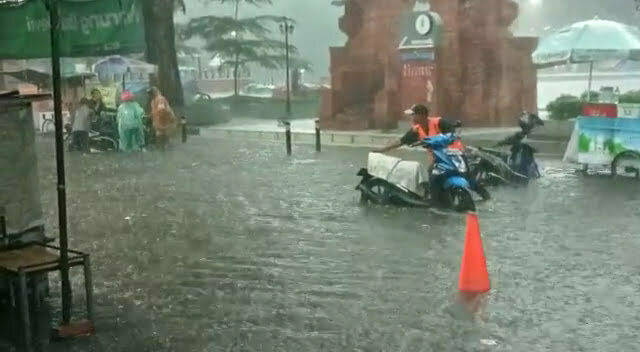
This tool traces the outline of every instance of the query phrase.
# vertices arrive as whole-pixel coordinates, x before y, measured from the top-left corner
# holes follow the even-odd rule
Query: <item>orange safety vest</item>
[[[441,134],[441,130],[440,129],[439,124],[441,120],[441,117],[428,117],[428,133],[424,131],[424,129],[419,124],[413,125],[413,131],[417,133],[420,140],[422,140],[428,137],[432,137]],[[460,140],[456,139],[448,148],[459,150],[464,150],[464,146]]]

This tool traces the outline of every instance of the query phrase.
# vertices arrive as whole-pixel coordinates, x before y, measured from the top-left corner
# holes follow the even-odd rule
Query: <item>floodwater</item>
[[[541,162],[547,176],[524,189],[503,188],[493,190],[494,200],[481,206],[479,214],[492,285],[486,323],[474,322],[454,303],[464,235],[464,216],[445,216],[422,210],[359,206],[355,172],[366,163],[367,150],[329,148],[317,155],[310,146],[295,146],[291,160],[284,155],[284,146],[195,138],[167,153],[78,155],[68,157],[68,193],[71,246],[92,253],[97,311],[97,336],[52,346],[53,351],[157,352],[266,351],[636,351],[640,329],[640,259],[640,187],[638,182],[579,176],[557,162]],[[39,142],[43,200],[50,228],[55,235],[55,177],[52,140]],[[82,278],[74,276],[73,286],[80,297]]]

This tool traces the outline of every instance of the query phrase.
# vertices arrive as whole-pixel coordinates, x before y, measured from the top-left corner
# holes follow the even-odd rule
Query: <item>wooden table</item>
[[[9,281],[13,277],[18,279],[18,297],[21,313],[21,320],[23,332],[23,341],[24,351],[33,352],[32,343],[30,313],[27,283],[27,277],[31,275],[59,271],[61,267],[60,256],[60,248],[44,244],[32,244],[22,248],[4,251],[0,251],[0,269],[7,277]],[[83,266],[84,270],[85,291],[87,304],[87,318],[89,322],[93,322],[93,291],[89,255],[78,251],[69,250],[69,254],[68,267]],[[9,288],[13,290],[11,283]]]

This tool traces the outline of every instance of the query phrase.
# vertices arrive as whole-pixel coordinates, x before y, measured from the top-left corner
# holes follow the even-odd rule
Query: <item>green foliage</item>
[[[546,108],[549,114],[550,119],[557,120],[566,120],[577,117],[581,114],[583,101],[577,97],[570,95],[562,95],[553,101],[548,104]]]
[[[579,151],[582,152],[588,152],[591,140],[588,136],[583,133],[582,132],[579,136],[578,147],[579,145]]]
[[[623,147],[625,146],[620,143],[616,143],[612,141],[613,142],[609,145],[611,146],[609,149],[610,153],[613,155],[617,155],[629,149]]]
[[[176,23],[174,26],[175,30],[175,34],[176,40],[175,39],[176,47],[176,52],[180,55],[184,55],[191,56],[200,54],[200,49],[192,45],[186,44],[187,38],[186,33],[187,29],[187,25],[181,24]]]
[[[612,155],[617,155],[627,150],[623,144],[615,142],[615,139],[609,138],[604,141],[604,148]],[[589,149],[592,139],[584,133],[579,134],[578,147],[579,152],[586,153],[590,151]]]
[[[198,17],[191,20],[184,26],[183,38],[187,39],[198,36],[206,40],[209,38],[217,39],[222,37],[231,36],[233,32],[237,33],[240,38],[244,36],[250,36],[254,38],[267,38],[271,31],[268,25],[279,22],[282,17],[266,15],[253,17],[236,19],[230,16],[208,16]]]
[[[608,139],[604,141],[604,146],[611,155],[617,155],[627,150],[621,143],[616,143],[614,139]]]
[[[585,103],[588,103],[588,92],[586,91],[581,94],[580,98],[572,95],[565,94],[560,96],[548,104],[546,109],[549,114],[550,119],[555,120],[566,120],[578,117],[582,112],[582,108]],[[595,91],[591,91],[591,101],[598,101],[599,97],[599,92]]]
[[[187,24],[183,34],[184,39],[199,37],[205,40],[204,50],[220,55],[225,65],[242,66],[254,63],[269,69],[283,68],[285,62],[285,43],[281,40],[271,38],[270,25],[276,24],[280,17],[272,16],[260,16],[249,18],[237,19],[227,16],[205,16],[193,19]],[[308,62],[297,57],[298,51],[295,46],[289,45],[290,60],[291,64],[299,63],[301,67],[309,66]]]
[[[239,67],[245,67],[251,64],[255,64],[268,69],[280,69],[284,67],[286,62],[286,49],[285,44],[279,32],[276,38],[272,32],[272,28],[276,27],[282,22],[283,16],[264,15],[246,18],[239,18],[239,4],[244,3],[256,6],[271,4],[271,0],[207,0],[224,4],[230,3],[235,5],[235,16],[206,16],[195,18],[189,21],[182,33],[182,39],[186,40],[197,37],[205,41],[204,49],[209,52],[220,57],[223,61],[223,66],[232,66],[234,73],[234,78],[237,82],[237,72]],[[299,57],[297,48],[289,44],[288,49],[290,57],[289,61],[292,69],[310,69],[310,63]],[[293,20],[287,18],[288,24],[296,24]],[[237,83],[235,91],[237,96]]]
[[[213,125],[231,121],[231,112],[227,105],[216,99],[198,99],[189,104],[186,110],[186,116],[188,116],[188,124],[196,126],[202,126]]]
[[[605,139],[603,146],[604,144],[605,151],[606,149],[609,153],[613,153],[614,151],[614,143],[613,139],[608,139],[606,141]]]
[[[283,97],[256,97],[239,95],[222,98],[216,98],[214,100],[230,107],[233,116],[244,116],[254,118],[274,120],[285,117],[286,109],[286,99]],[[320,97],[318,93],[304,97],[293,97],[291,101],[293,114],[292,118],[312,118],[317,116],[320,103]]]
[[[588,96],[588,91],[584,91],[580,97],[580,99],[584,102],[589,102],[589,101],[593,102],[597,102],[599,100],[599,96],[601,94],[597,91],[591,91],[590,100],[588,99],[589,95]]]
[[[626,92],[624,94],[620,95],[619,100],[620,103],[633,103],[637,104],[640,103],[640,90],[634,90]]]

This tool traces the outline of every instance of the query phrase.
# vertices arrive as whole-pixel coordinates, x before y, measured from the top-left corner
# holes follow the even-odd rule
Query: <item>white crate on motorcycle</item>
[[[428,182],[428,172],[424,165],[416,161],[409,161],[379,153],[369,153],[368,159],[367,170],[370,175],[383,179],[393,184],[400,185],[417,194],[424,194],[420,183]]]

